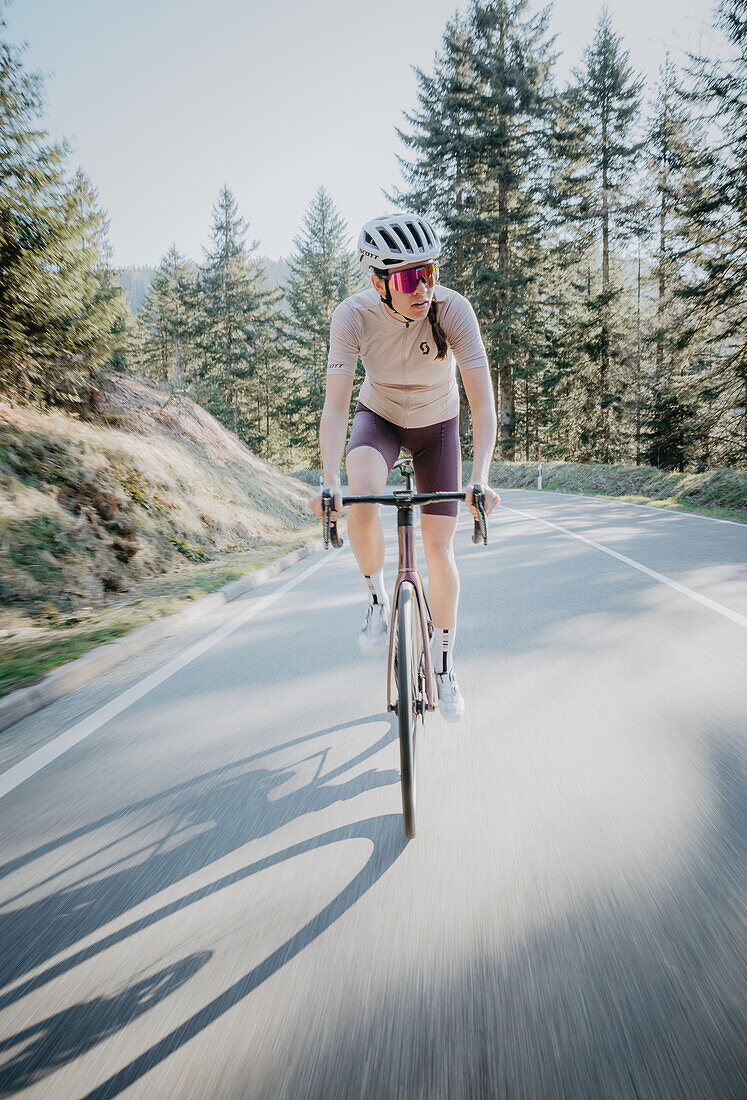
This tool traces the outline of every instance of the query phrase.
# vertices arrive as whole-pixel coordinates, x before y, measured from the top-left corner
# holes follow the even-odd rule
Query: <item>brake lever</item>
[[[486,515],[484,509],[484,494],[480,485],[473,485],[473,502],[478,512],[478,517],[474,521],[474,532],[471,540],[475,544],[479,544],[481,538],[484,545],[487,545],[487,524]]]
[[[331,520],[331,515],[333,508],[333,495],[329,489],[323,489],[322,497],[324,516],[323,522],[324,540],[324,549],[327,550],[331,541],[333,547],[338,548],[342,547],[343,543],[342,538],[338,535],[337,526],[337,522]]]

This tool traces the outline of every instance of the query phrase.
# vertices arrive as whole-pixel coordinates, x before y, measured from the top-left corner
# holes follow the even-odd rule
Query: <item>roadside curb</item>
[[[101,646],[77,659],[62,665],[47,673],[40,682],[11,692],[0,700],[0,732],[78,689],[127,660],[138,655],[167,637],[172,636],[249,591],[266,583],[276,575],[313,553],[323,549],[323,539],[313,539],[297,549],[247,575],[227,584],[217,591],[198,600],[182,611],[144,625],[119,639]]]

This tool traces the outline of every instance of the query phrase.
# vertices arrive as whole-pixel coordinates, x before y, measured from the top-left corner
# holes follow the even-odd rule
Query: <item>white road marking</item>
[[[706,597],[660,573],[649,568],[641,563],[587,537],[562,526],[525,511],[502,504],[503,508],[545,525],[582,542],[626,564],[657,581],[662,583],[741,626],[747,630],[747,618],[719,603]]]
[[[328,553],[271,594],[251,601],[250,605],[234,619],[183,652],[155,672],[142,679],[118,696],[10,768],[0,774],[0,799],[6,795],[70,749],[81,742],[194,660],[208,651],[246,623],[258,615],[335,556]]]

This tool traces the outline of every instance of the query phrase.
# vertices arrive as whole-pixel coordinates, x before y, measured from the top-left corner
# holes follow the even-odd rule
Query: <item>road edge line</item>
[[[56,759],[88,737],[158,686],[223,640],[275,602],[332,559],[330,555],[321,557],[275,591],[252,601],[247,608],[225,624],[169,661],[159,669],[141,679],[111,700],[4,771],[0,773],[0,800]]]
[[[517,508],[502,504],[501,507],[547,526],[584,543],[628,565],[642,573],[684,595],[696,602],[732,621],[747,630],[747,618],[719,603],[706,597],[662,574],[596,541],[553,522]]]

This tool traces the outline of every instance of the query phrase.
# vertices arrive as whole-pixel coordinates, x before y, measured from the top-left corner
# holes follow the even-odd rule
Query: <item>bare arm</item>
[[[320,449],[324,482],[324,487],[334,490],[336,499],[333,519],[336,519],[341,509],[340,475],[339,471],[346,439],[348,420],[354,378],[344,374],[328,374],[326,396],[320,423]],[[317,493],[309,502],[309,508],[322,519],[321,493]]]
[[[489,486],[489,471],[496,440],[497,422],[494,397],[490,372],[486,365],[485,369],[478,368],[462,371],[461,376],[471,413],[473,433],[473,464],[468,494],[471,494],[471,487],[475,484],[481,485],[485,493],[485,511],[490,512],[499,502],[499,497]],[[467,503],[471,511],[476,514],[470,495]]]

